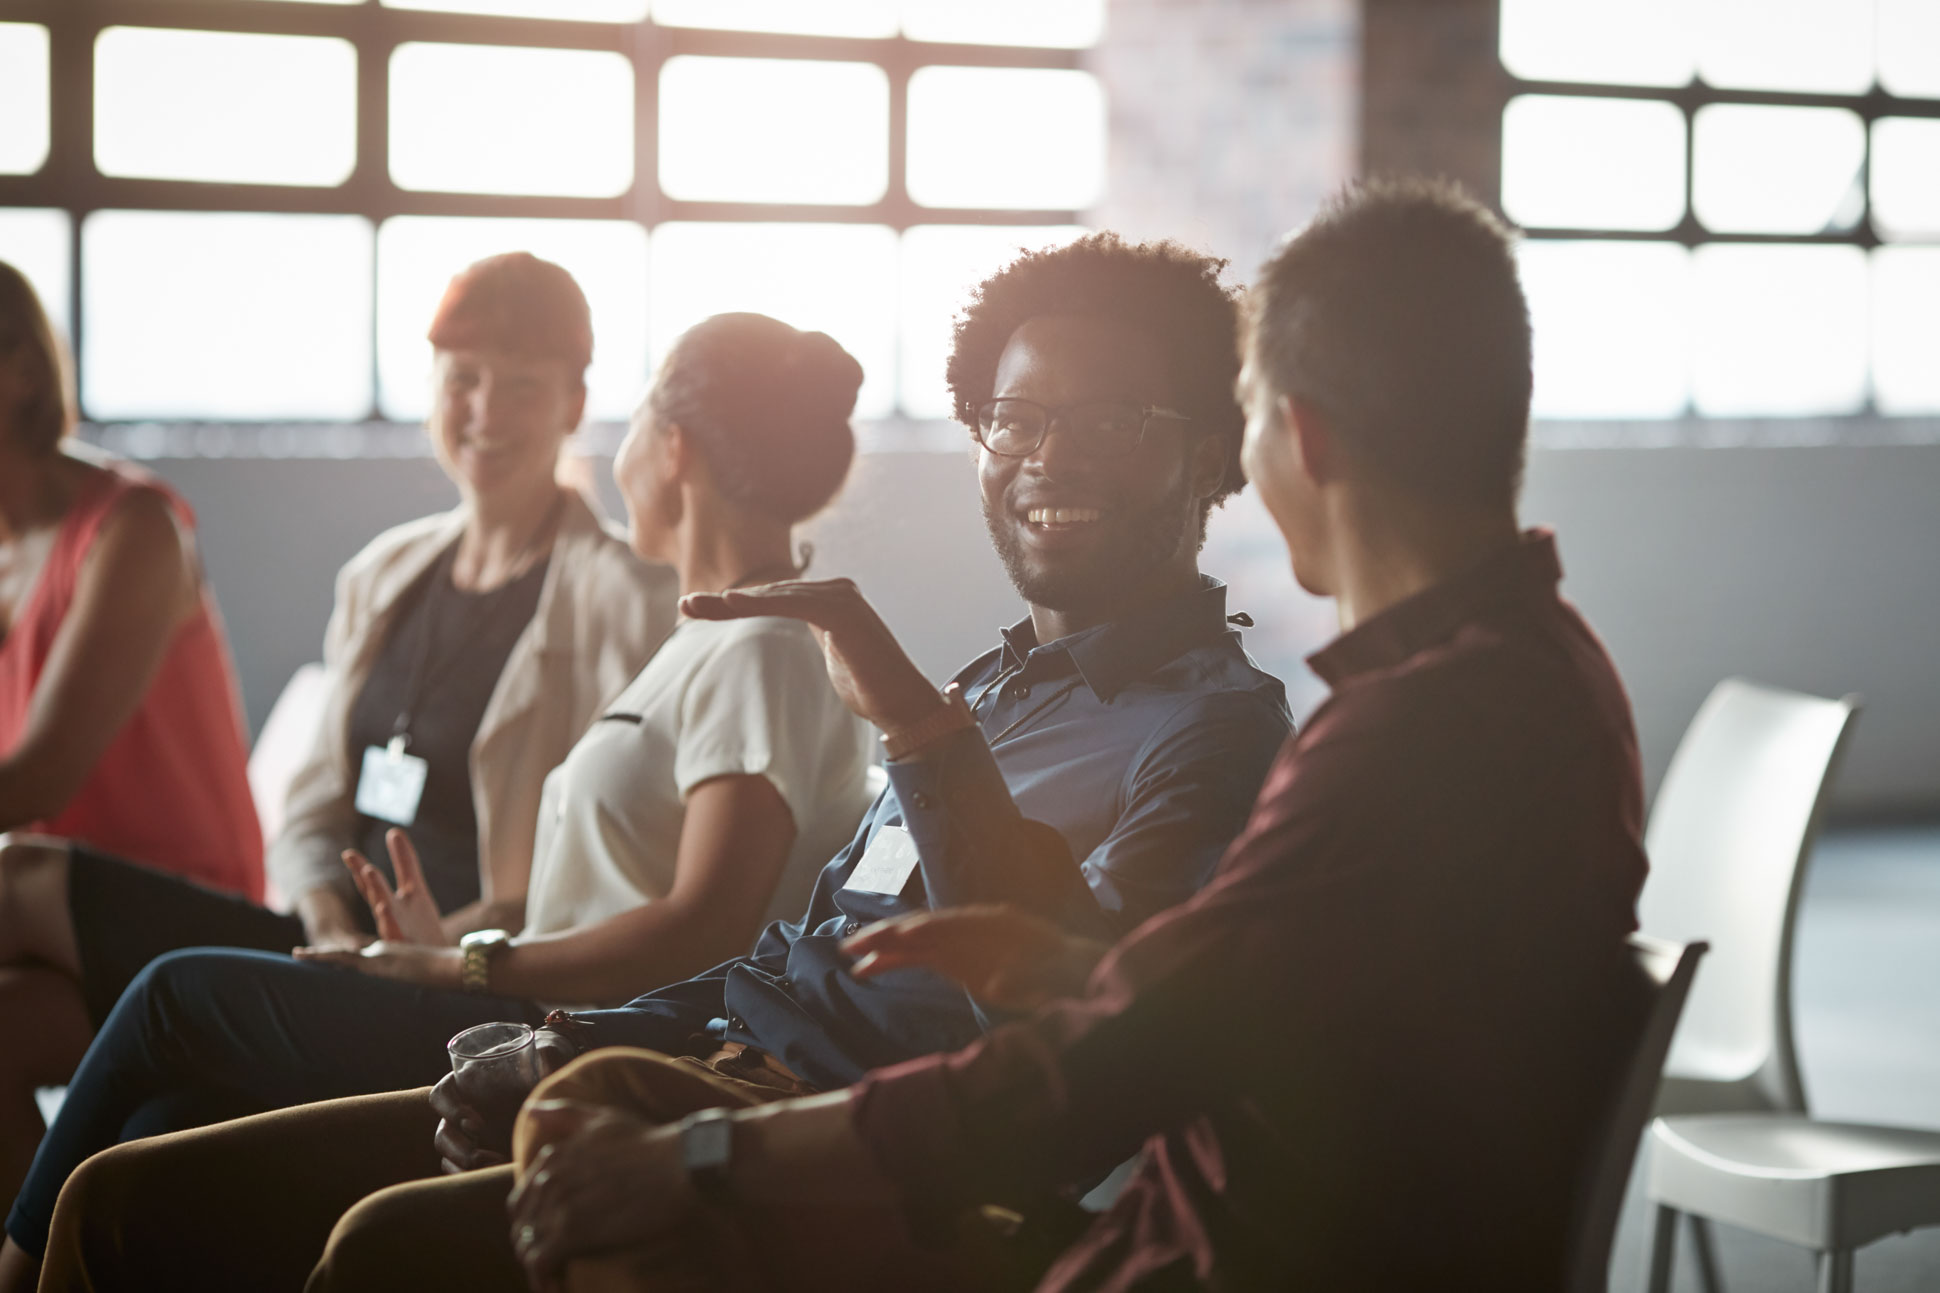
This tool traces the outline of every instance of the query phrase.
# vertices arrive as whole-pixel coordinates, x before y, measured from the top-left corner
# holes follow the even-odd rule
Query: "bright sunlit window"
[[[755,311],[773,316],[796,327],[827,332],[861,363],[865,374],[856,409],[857,416],[881,416],[894,410],[897,351],[897,235],[887,226],[841,223],[677,222],[657,226],[651,241],[650,341],[653,364],[658,365],[682,331],[708,317],[727,311]]]
[[[95,159],[102,174],[146,178],[326,186],[337,185],[350,176],[356,161],[356,52],[348,42],[336,39],[116,26],[101,33],[95,49]]]
[[[1535,414],[1551,418],[1758,417],[1940,414],[1939,248],[1940,211],[1940,4],[1922,0],[1500,0],[1500,61],[1526,92],[1512,95],[1502,117],[1501,206],[1526,231],[1521,256],[1535,330]]]
[[[0,174],[30,174],[39,170],[48,156],[50,124],[49,69],[49,41],[47,28],[26,23],[0,23],[0,124]]]
[[[662,191],[676,199],[735,201],[866,204],[881,199],[888,186],[889,78],[880,66],[861,63],[682,56],[667,61],[660,80],[659,168]]]
[[[0,208],[0,260],[11,264],[26,277],[58,331],[70,336],[70,258],[71,222],[66,211],[28,208]]]
[[[104,211],[89,216],[83,227],[83,401],[102,418],[348,419],[362,417],[371,405],[371,228],[355,216]]]
[[[380,0],[385,7],[416,10],[485,15],[604,22],[635,22],[646,16],[647,0]]]
[[[589,419],[619,420],[628,416],[645,386],[647,342],[647,233],[634,222],[403,216],[385,221],[377,235],[377,334],[380,407],[387,417],[411,422],[428,411],[432,350],[424,335],[450,278],[469,263],[503,251],[523,250],[559,264],[571,272],[588,299],[594,334],[594,357],[587,374]]]
[[[597,51],[412,43],[399,47],[391,61],[390,169],[401,187],[445,192],[607,197],[623,193],[633,181],[633,75],[630,61],[618,54]]]
[[[953,317],[975,284],[1021,250],[1073,237],[1106,192],[1106,97],[1082,54],[1105,30],[1107,0],[181,0],[85,5],[36,6],[33,22],[0,22],[0,173],[13,208],[0,209],[0,254],[27,271],[60,324],[75,318],[82,417],[93,420],[419,420],[428,409],[431,350],[423,334],[451,274],[486,255],[523,249],[567,267],[588,297],[596,336],[586,412],[594,422],[625,419],[676,335],[714,312],[755,309],[834,336],[865,366],[859,416],[947,417],[942,371]],[[89,136],[78,139],[51,110],[89,94]]]
[[[915,202],[933,207],[1045,209],[1089,207],[1102,196],[1106,157],[1106,111],[1102,87],[1093,75],[1077,70],[947,67],[918,69],[909,84],[908,188]]]

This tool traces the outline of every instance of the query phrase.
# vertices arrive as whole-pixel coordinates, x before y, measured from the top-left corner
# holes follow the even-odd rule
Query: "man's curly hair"
[[[1047,315],[1095,315],[1136,320],[1153,331],[1173,359],[1173,374],[1184,392],[1179,411],[1191,416],[1194,432],[1221,438],[1228,448],[1226,477],[1201,516],[1202,541],[1205,514],[1246,484],[1238,453],[1246,419],[1233,394],[1239,369],[1240,292],[1218,282],[1228,262],[1195,252],[1169,240],[1134,244],[1106,230],[1051,249],[1026,252],[980,284],[957,319],[946,374],[956,418],[974,431],[977,406],[992,397],[998,360],[1016,329],[1031,318]]]

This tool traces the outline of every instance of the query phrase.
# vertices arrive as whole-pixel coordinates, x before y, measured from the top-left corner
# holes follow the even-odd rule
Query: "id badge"
[[[356,810],[365,815],[405,827],[413,825],[427,778],[428,764],[423,758],[407,753],[399,741],[384,747],[369,746],[364,750],[361,773],[354,800]]]
[[[897,824],[880,827],[843,889],[894,897],[900,894],[920,859],[913,837],[907,829]]]

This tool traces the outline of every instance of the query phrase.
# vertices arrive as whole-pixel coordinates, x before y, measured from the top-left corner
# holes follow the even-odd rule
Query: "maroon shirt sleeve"
[[[1366,1096],[1342,1085],[1407,1066],[1471,1064],[1444,1018],[1475,1019],[1476,949],[1502,947],[1566,974],[1569,942],[1592,928],[1620,949],[1641,874],[1635,823],[1617,820],[1624,797],[1608,790],[1634,776],[1634,745],[1584,709],[1578,690],[1501,651],[1456,652],[1453,661],[1340,691],[1276,761],[1250,823],[1205,891],[1133,932],[1099,966],[1083,999],[1057,1003],[955,1055],[920,1060],[871,1075],[854,1092],[856,1130],[917,1210],[1012,1198],[1085,1179],[1128,1157],[1150,1136],[1217,1109],[1237,1109],[1267,1137],[1309,1134],[1318,1111]]]

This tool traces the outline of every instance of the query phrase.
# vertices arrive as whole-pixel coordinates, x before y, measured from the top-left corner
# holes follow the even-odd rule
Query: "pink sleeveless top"
[[[114,855],[260,901],[263,893],[263,840],[247,782],[244,734],[235,675],[213,599],[205,588],[195,616],[178,628],[155,678],[126,726],[114,737],[81,787],[57,815],[21,828],[66,837]],[[0,646],[0,751],[13,750],[22,736],[32,696],[74,594],[85,558],[115,507],[137,489],[155,489],[167,498],[186,529],[193,527],[193,514],[181,497],[148,472],[112,461],[80,493],[64,518],[47,563]]]

